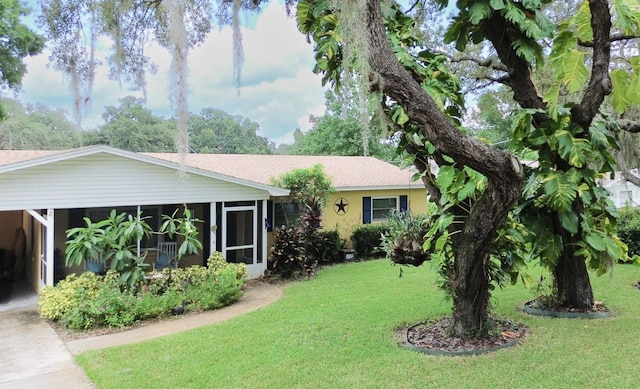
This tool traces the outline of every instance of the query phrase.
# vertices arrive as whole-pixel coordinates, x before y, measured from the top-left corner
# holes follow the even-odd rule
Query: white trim
[[[25,210],[34,218],[40,223],[43,225],[48,226],[48,220],[39,213],[34,210],[30,209]]]
[[[401,186],[364,186],[342,187],[335,187],[335,192],[367,191],[395,190],[426,189],[423,185],[403,185]]]
[[[217,237],[217,229],[220,228],[217,224],[217,217],[216,202],[210,202],[210,218],[209,233],[210,231],[209,246],[210,248],[209,257],[216,251]],[[216,227],[214,231],[213,229],[214,225]]]
[[[266,222],[267,221],[268,201],[266,200],[262,200],[262,216],[264,220],[258,221],[261,223],[262,239],[262,243],[261,247],[262,253],[262,265],[263,269],[262,270],[263,274],[266,269],[267,257],[267,242],[268,240]]]
[[[222,224],[223,228],[222,233],[222,252],[224,257],[227,258],[227,236],[228,232],[227,223],[227,216],[229,212],[235,212],[252,211],[252,227],[251,225],[252,243],[249,245],[232,246],[232,250],[239,250],[253,248],[253,263],[246,265],[251,279],[261,276],[264,272],[266,260],[264,257],[262,263],[257,263],[257,258],[258,250],[265,250],[258,246],[258,242],[257,235],[258,227],[257,225],[258,221],[257,217],[258,213],[258,205],[257,201],[253,201],[253,205],[249,206],[233,206],[227,207],[223,202],[222,211]],[[264,241],[264,245],[266,245],[266,241]]]
[[[388,217],[382,218],[377,218],[379,219],[374,218],[374,200],[381,199],[389,199],[394,198],[396,201],[396,208],[395,206],[396,211],[400,211],[400,195],[396,195],[394,196],[371,196],[371,212],[370,219],[372,223],[375,222],[382,222],[388,220]],[[380,209],[382,208],[377,208]]]
[[[54,270],[55,266],[54,259],[54,250],[55,244],[54,229],[55,223],[54,216],[55,212],[53,208],[48,208],[45,215],[43,215],[32,209],[25,210],[37,221],[41,224],[44,235],[42,240],[44,245],[45,253],[39,252],[40,268],[42,273],[43,263],[47,274],[40,274],[40,280],[45,282],[41,282],[42,286],[53,286],[54,282]]]
[[[54,248],[55,244],[54,233],[54,228],[55,224],[54,217],[54,210],[50,208],[47,211],[47,220],[51,225],[46,227],[46,239],[47,243],[46,248],[46,253],[45,253],[47,261],[46,274],[46,286],[54,286],[54,271],[55,267],[54,258]]]

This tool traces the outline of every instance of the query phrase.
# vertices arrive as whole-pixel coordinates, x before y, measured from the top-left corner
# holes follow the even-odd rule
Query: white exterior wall
[[[620,180],[616,180],[605,187],[611,194],[610,198],[614,203],[617,208],[623,208],[627,206],[633,207],[640,206],[640,188],[637,186],[627,181]]]
[[[267,191],[238,184],[187,173],[180,174],[174,169],[107,153],[97,153],[70,159],[63,160],[4,173],[0,175],[0,211],[8,210],[95,207],[109,207],[133,205],[172,204],[219,201],[239,201],[268,199]]]

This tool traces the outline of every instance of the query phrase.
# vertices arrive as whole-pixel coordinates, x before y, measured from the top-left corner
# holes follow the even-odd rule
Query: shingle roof
[[[185,156],[184,164],[190,167],[266,185],[272,185],[271,179],[297,168],[310,168],[317,164],[322,165],[324,172],[332,179],[332,183],[335,188],[345,190],[376,188],[398,188],[421,187],[421,182],[411,182],[412,172],[372,157],[350,156],[312,156],[276,155],[221,154],[189,154]],[[78,149],[71,150],[0,150],[0,166],[29,161],[71,152]],[[176,163],[181,163],[181,155],[174,153],[139,153],[146,156]]]
[[[187,154],[184,163],[189,166],[204,170],[215,172],[271,186],[271,177],[277,178],[283,174],[297,168],[310,168],[317,164],[322,165],[324,171],[332,180],[333,186],[338,189],[387,188],[395,188],[422,187],[421,182],[411,182],[412,173],[408,170],[403,170],[396,166],[373,157],[351,156],[318,156],[272,155],[227,154]],[[143,153],[148,156],[180,163],[180,155],[173,153]]]
[[[7,165],[15,163],[27,161],[49,156],[60,154],[70,151],[68,150],[0,150],[0,166]]]

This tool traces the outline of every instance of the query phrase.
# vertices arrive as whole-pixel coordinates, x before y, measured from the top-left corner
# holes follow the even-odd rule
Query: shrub
[[[381,248],[381,239],[384,234],[388,233],[388,226],[385,224],[366,224],[356,228],[352,234],[351,240],[357,258],[363,259],[375,256],[379,256],[385,252]]]
[[[628,250],[629,256],[640,255],[640,208],[625,208],[621,210],[617,223],[617,230],[618,236],[622,241],[628,245]]]
[[[297,227],[282,226],[274,230],[274,243],[271,252],[271,256],[268,261],[268,269],[283,278],[291,278],[301,274],[304,270],[304,262],[305,250],[304,243],[301,236],[301,230]]]
[[[185,305],[188,309],[203,310],[209,310],[218,308],[232,303],[238,299],[241,295],[243,282],[238,279],[236,271],[231,267],[221,269],[216,273],[210,273],[205,282],[199,285],[190,284],[185,289]]]
[[[224,258],[220,252],[215,252],[207,259],[207,265],[210,271],[215,274],[219,274],[222,270],[231,269],[236,275],[236,279],[244,285],[249,278],[248,271],[245,263],[228,263]]]
[[[119,281],[120,275],[117,271],[110,271],[102,278],[88,271],[80,276],[71,275],[54,287],[45,288],[41,294],[39,303],[41,315],[49,320],[59,321],[67,328],[82,330],[99,327],[126,327],[132,325],[135,321],[169,315],[176,306],[183,304],[190,310],[205,310],[217,308],[233,303],[241,296],[243,287],[248,279],[246,265],[242,264],[230,264],[225,261],[220,253],[215,253],[209,259],[207,267],[197,266],[174,270],[170,278],[167,268],[161,277],[153,277],[145,284],[124,289]]]
[[[325,230],[323,231],[319,231],[311,245],[312,249],[315,250],[315,255],[321,264],[329,264],[340,260],[340,250],[343,245],[338,230]]]
[[[86,272],[79,276],[72,274],[58,283],[57,287],[46,287],[41,291],[38,302],[38,306],[42,317],[52,320],[59,320],[75,306],[79,305],[84,300],[90,300],[95,299],[99,291],[102,282],[100,277],[90,272]]]

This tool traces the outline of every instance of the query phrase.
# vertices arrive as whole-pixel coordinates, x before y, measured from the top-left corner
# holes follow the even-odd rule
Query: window
[[[273,202],[274,209],[273,216],[274,214],[273,226],[274,228],[279,227],[284,225],[286,226],[293,225],[298,223],[303,213],[304,209],[302,204],[298,202]]]
[[[373,222],[383,221],[387,220],[389,214],[392,210],[405,211],[408,209],[408,196],[404,195],[399,196],[379,197],[363,197],[363,224],[367,224]]]
[[[388,197],[386,198],[372,198],[372,221],[383,221],[387,219],[390,212],[398,209],[398,197]]]

